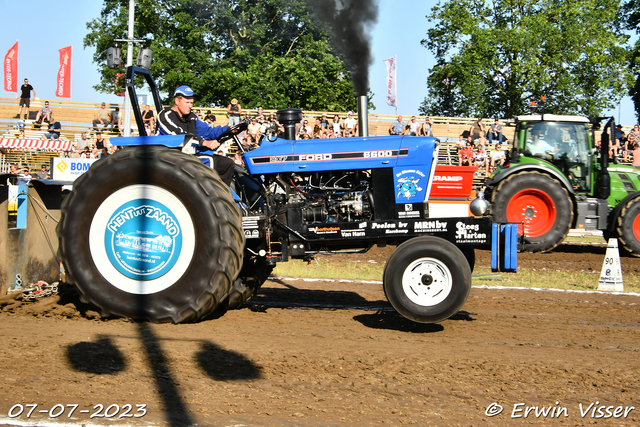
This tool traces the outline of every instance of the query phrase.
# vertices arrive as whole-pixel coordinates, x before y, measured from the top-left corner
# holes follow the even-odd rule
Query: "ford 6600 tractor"
[[[158,91],[147,69],[128,67],[126,84],[141,137],[111,138],[111,143],[125,148],[96,163],[74,183],[72,193],[65,199],[58,229],[60,257],[65,267],[67,281],[74,284],[84,300],[94,304],[104,315],[129,317],[159,322],[179,322],[200,320],[219,306],[231,310],[249,299],[267,278],[276,264],[294,258],[307,260],[320,253],[346,253],[365,250],[374,245],[399,245],[387,261],[383,275],[383,288],[391,305],[404,316],[417,322],[438,322],[451,316],[462,307],[469,294],[475,247],[492,247],[494,268],[514,271],[518,240],[516,224],[494,224],[481,200],[470,217],[469,204],[459,217],[444,216],[442,206],[431,207],[430,199],[438,149],[435,137],[362,137],[295,142],[295,124],[303,118],[300,110],[278,110],[278,121],[284,125],[284,133],[267,136],[259,148],[245,153],[236,136],[248,127],[246,122],[230,128],[218,141],[234,140],[247,168],[237,167],[231,189],[194,155],[185,153],[194,147],[190,135],[146,136],[133,82],[135,77],[147,79],[158,111],[161,107]]]
[[[511,160],[509,166],[496,170],[487,180],[487,197],[491,202],[492,215],[495,220],[521,223],[525,241],[525,249],[534,252],[551,250],[563,240],[571,228],[587,230],[602,230],[605,238],[618,237],[624,249],[636,256],[640,256],[640,169],[625,165],[609,165],[608,152],[610,141],[615,141],[615,124],[613,118],[595,118],[590,120],[584,117],[549,115],[517,116],[514,142],[510,154]],[[601,121],[606,121],[601,136],[602,144],[599,158],[595,140]]]

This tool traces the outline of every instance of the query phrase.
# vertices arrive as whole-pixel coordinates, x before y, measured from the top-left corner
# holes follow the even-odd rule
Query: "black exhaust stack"
[[[369,137],[368,126],[368,99],[366,95],[362,95],[357,98],[358,116],[358,133],[360,137]]]
[[[298,109],[285,109],[276,111],[276,118],[279,123],[283,125],[285,129],[284,134],[284,139],[291,140],[295,140],[296,130],[296,124],[298,124],[302,121],[303,115],[302,110]]]

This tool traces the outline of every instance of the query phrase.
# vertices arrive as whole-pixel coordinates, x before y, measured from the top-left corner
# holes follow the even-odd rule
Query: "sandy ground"
[[[258,295],[240,309],[192,325],[153,325],[122,320],[100,320],[98,315],[77,301],[71,289],[30,304],[4,298],[0,303],[0,356],[0,423],[43,425],[55,422],[64,425],[334,426],[407,425],[637,425],[640,421],[640,321],[638,296],[523,290],[473,289],[463,312],[437,325],[419,325],[403,319],[391,309],[379,284],[278,279],[266,283]],[[521,267],[600,270],[605,248],[562,247],[554,254],[520,254]],[[623,258],[624,273],[640,270],[640,260]],[[390,247],[358,256],[384,261]],[[487,253],[478,253],[478,266],[488,262]]]

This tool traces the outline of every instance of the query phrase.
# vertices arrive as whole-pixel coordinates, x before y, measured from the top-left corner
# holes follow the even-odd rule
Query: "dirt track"
[[[248,426],[317,425],[559,425],[637,425],[640,421],[640,326],[638,311],[640,297],[545,291],[474,289],[462,313],[438,325],[418,325],[405,320],[390,309],[379,284],[277,280],[267,282],[258,296],[243,308],[194,325],[149,325],[120,320],[101,320],[69,292],[28,305],[4,300],[0,317],[2,323],[0,419],[5,421],[12,405],[38,403],[31,419],[54,421],[36,411],[57,405],[80,404],[73,417],[77,426],[91,421],[110,425],[104,418],[89,418],[95,404],[134,404],[131,415],[136,414],[136,404],[147,404],[147,414],[141,418],[122,418],[128,425],[244,425]],[[560,252],[546,260],[564,265],[583,263],[574,269],[601,268],[603,254]],[[618,418],[596,419],[593,405],[583,419],[580,412],[596,401],[605,406],[621,406]],[[530,412],[528,418],[511,419],[514,405],[518,404],[515,415],[525,415],[525,406],[553,407],[546,418]],[[541,269],[540,255],[522,255],[521,268],[529,261]],[[484,413],[494,401],[505,409],[493,418]],[[638,271],[639,261],[624,258],[623,269]],[[385,249],[367,255],[384,259]],[[65,407],[64,420],[72,407]],[[28,421],[24,414],[15,421]],[[561,420],[550,418],[559,412]]]

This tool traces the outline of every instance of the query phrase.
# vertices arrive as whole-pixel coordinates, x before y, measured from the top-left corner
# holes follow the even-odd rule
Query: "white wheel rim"
[[[450,270],[443,262],[434,258],[425,257],[413,261],[405,270],[402,279],[402,287],[405,294],[410,301],[421,306],[434,306],[444,301],[451,292],[452,288],[452,276]]]
[[[190,265],[195,249],[195,230],[192,218],[183,203],[171,193],[159,187],[150,185],[132,185],[119,190],[107,198],[99,207],[91,223],[89,235],[89,246],[92,258],[97,269],[108,282],[122,291],[133,294],[151,294],[162,291],[178,281]]]

